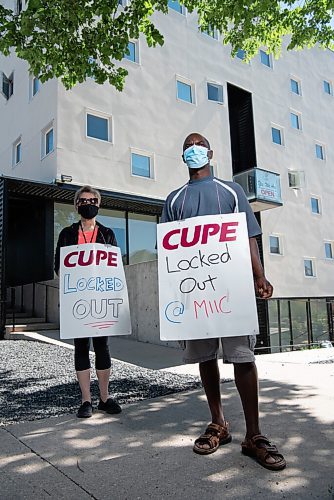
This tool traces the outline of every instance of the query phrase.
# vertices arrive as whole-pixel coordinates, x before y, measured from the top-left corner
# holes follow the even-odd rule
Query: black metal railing
[[[269,348],[265,346],[261,347],[261,346],[255,348],[255,354],[263,354],[263,351],[267,351],[264,353],[267,354],[269,349],[269,353],[273,354],[277,353],[297,351],[315,349],[328,347],[332,346],[334,349],[334,343],[329,340],[321,340],[323,341],[318,341],[310,343],[296,343],[292,344],[272,345]]]
[[[49,289],[58,289],[58,287],[47,283],[35,282],[31,284],[32,288],[31,303],[31,307],[27,309],[25,304],[24,297],[24,284],[19,287],[10,287],[10,302],[6,304],[6,310],[11,312],[10,316],[12,321],[11,331],[14,332],[17,324],[17,313],[26,313],[30,314],[32,318],[37,317],[36,310],[36,300],[37,286],[45,287],[44,302],[44,310],[43,319],[46,324],[49,320],[48,308],[49,304]],[[17,300],[17,288],[20,288],[20,301]]]

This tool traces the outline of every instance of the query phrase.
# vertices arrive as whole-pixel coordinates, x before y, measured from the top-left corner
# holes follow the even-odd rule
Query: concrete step
[[[30,315],[26,316],[18,316],[20,317],[15,316],[15,324],[30,324],[45,323],[45,318],[41,317],[32,317]],[[6,326],[12,325],[12,319],[14,319],[10,316],[9,315],[6,319]]]
[[[35,332],[45,330],[53,330],[58,329],[59,325],[55,323],[47,323],[43,322],[35,323],[31,323],[27,324],[22,322],[22,323],[15,324],[15,328],[14,332]],[[7,324],[6,327],[6,334],[9,334],[13,332],[13,325],[11,324]]]

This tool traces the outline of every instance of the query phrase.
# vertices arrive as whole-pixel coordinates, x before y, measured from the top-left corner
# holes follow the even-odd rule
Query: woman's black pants
[[[92,338],[95,355],[95,366],[96,370],[103,370],[107,369],[111,367],[111,360],[109,351],[108,340],[109,337],[95,337]],[[82,371],[90,368],[91,367],[89,355],[90,338],[76,338],[74,340],[75,352],[74,350],[75,368],[76,371]]]

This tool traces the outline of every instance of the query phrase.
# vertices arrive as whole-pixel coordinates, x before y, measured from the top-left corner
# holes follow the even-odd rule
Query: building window
[[[292,92],[298,95],[301,95],[300,84],[300,82],[299,81],[292,78],[290,80],[290,84],[291,92]]]
[[[192,84],[184,83],[186,82],[177,79],[177,98],[183,101],[190,103],[194,103],[194,89]]]
[[[109,119],[107,118],[91,114],[92,113],[87,113],[86,117],[86,133],[87,137],[88,137],[104,141],[110,141],[110,128]]]
[[[178,0],[168,0],[168,7],[173,10],[180,13],[180,14],[184,14],[185,12],[183,7]]]
[[[39,91],[41,86],[41,82],[38,77],[32,76],[30,76],[29,83],[29,95],[31,100]]]
[[[18,15],[22,12],[23,6],[23,1],[21,0],[16,0],[15,5],[15,11],[16,15]]]
[[[111,227],[116,237],[117,245],[121,250],[122,258],[124,264],[128,264],[127,253],[127,235],[126,212],[114,210],[99,208],[98,221],[102,223],[105,227]]]
[[[300,114],[298,114],[294,112],[290,112],[290,117],[291,127],[298,130],[301,130],[301,119]]]
[[[132,174],[137,176],[149,178],[153,177],[152,172],[153,174],[152,163],[152,156],[131,152],[131,170]]]
[[[21,138],[20,138],[14,143],[13,148],[13,166],[15,166],[22,161],[22,147]]]
[[[130,41],[128,44],[128,50],[124,57],[125,58],[133,62],[138,62],[138,43],[136,42]]]
[[[283,145],[283,134],[281,129],[274,127],[271,128],[272,134],[272,142],[279,145]]]
[[[156,216],[132,213],[128,213],[129,248],[129,264],[133,264],[146,261],[156,260],[157,256],[156,243],[156,232],[157,220]]]
[[[261,50],[260,51],[260,60],[262,64],[270,68],[272,67],[272,63],[270,54],[267,54],[265,51]]]
[[[217,29],[212,27],[209,24],[208,29],[204,30],[200,30],[202,33],[216,40],[220,39],[219,38],[219,33]]]
[[[281,253],[280,242],[280,238],[277,236],[271,235],[269,236],[270,252],[272,254],[276,254],[280,255]]]
[[[325,159],[324,146],[320,144],[316,143],[315,148],[315,152],[317,160],[318,159],[323,160]]]
[[[207,89],[208,99],[209,100],[217,102],[221,104],[223,103],[223,86],[218,84],[210,83],[208,81],[207,85]]]
[[[333,246],[332,242],[325,242],[325,255],[326,259],[333,259]]]
[[[52,125],[47,126],[42,132],[42,146],[41,157],[43,158],[49,154],[54,150],[54,129]]]
[[[54,141],[53,128],[50,128],[45,134],[45,155],[47,155],[53,151],[54,149]]]
[[[312,259],[304,259],[304,273],[305,277],[315,277],[315,274],[314,263]]]
[[[17,163],[21,162],[22,157],[21,156],[21,148],[22,146],[20,141],[17,145],[16,143],[15,152],[15,164],[19,164]]]
[[[246,56],[246,54],[244,50],[242,49],[238,49],[236,55],[236,57],[242,60],[244,60]]]
[[[7,100],[13,95],[14,85],[14,73],[12,73],[8,78],[3,72],[2,74],[2,85],[1,87],[3,95],[5,96]]]
[[[288,174],[288,180],[289,186],[290,188],[299,189],[303,187],[304,185],[305,175],[303,171],[289,171]]]
[[[39,91],[41,82],[40,81],[37,77],[33,77],[32,80],[32,96],[35,96],[37,93]]]
[[[328,81],[324,80],[323,83],[324,92],[329,95],[331,95],[333,94],[332,83]]]
[[[310,199],[311,209],[312,213],[316,214],[320,214],[321,213],[320,208],[320,200],[318,198],[312,197]]]

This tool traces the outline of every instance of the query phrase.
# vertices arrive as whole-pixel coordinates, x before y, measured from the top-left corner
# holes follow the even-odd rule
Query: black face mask
[[[99,207],[95,205],[80,205],[78,208],[78,212],[84,219],[89,220],[95,218],[98,213],[99,209]]]

